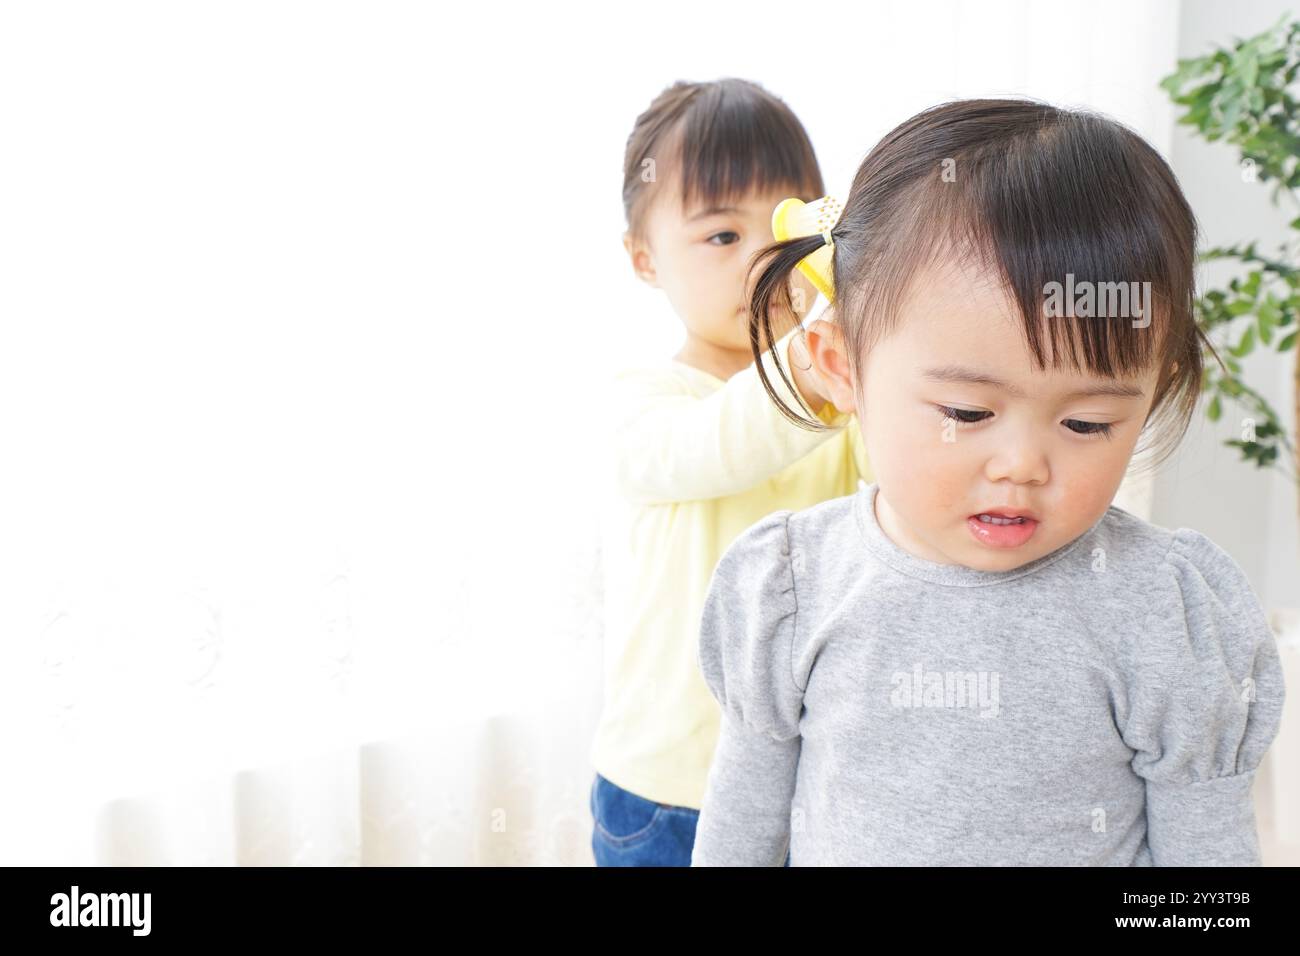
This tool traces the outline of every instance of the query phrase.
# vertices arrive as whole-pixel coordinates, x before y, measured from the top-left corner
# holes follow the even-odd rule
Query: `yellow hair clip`
[[[831,229],[837,223],[842,211],[842,206],[834,197],[826,196],[811,203],[805,203],[797,198],[787,198],[775,208],[772,220],[773,235],[777,241],[821,234],[825,243],[798,263],[798,268],[831,303],[835,300],[832,270],[834,244]]]

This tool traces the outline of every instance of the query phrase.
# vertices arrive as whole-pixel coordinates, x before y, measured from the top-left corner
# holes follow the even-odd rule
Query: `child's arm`
[[[611,425],[618,484],[626,498],[642,503],[703,500],[738,493],[757,485],[803,457],[839,431],[853,417],[826,401],[816,416],[831,428],[820,431],[807,430],[784,417],[764,389],[755,366],[750,364],[705,399],[663,390],[661,377],[632,372],[619,376]],[[805,408],[807,403],[784,385],[771,350],[762,355],[770,383],[791,409]],[[805,359],[800,351],[791,363],[788,348],[798,329],[793,329],[777,341],[775,350],[792,379],[795,363]]]
[[[1177,531],[1163,565],[1147,626],[1137,637],[1135,672],[1122,736],[1135,751],[1132,768],[1146,780],[1147,836],[1154,866],[1252,866],[1261,864],[1251,788],[1258,767],[1279,729],[1285,689],[1275,637],[1243,571],[1232,558],[1203,534],[1183,527]]]
[[[792,800],[801,745],[799,722],[803,696],[792,671],[796,608],[786,522],[791,512],[784,509],[761,519],[735,539],[716,567],[704,605],[698,658],[705,681],[722,708],[721,726],[697,826],[691,865],[782,866],[789,843]]]

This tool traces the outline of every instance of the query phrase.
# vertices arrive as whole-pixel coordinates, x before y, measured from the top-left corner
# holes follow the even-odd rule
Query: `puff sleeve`
[[[1285,690],[1276,640],[1243,569],[1224,551],[1195,529],[1177,530],[1159,570],[1149,614],[1137,640],[1123,739],[1134,751],[1130,766],[1146,783],[1147,840],[1154,866],[1251,866],[1261,864],[1251,789],[1256,770],[1279,729]]]
[[[642,504],[705,500],[749,490],[810,453],[848,424],[854,416],[827,402],[816,417],[829,428],[821,431],[808,430],[787,420],[765,391],[755,365],[751,363],[702,400],[681,390],[656,370],[631,370],[615,376],[606,418],[616,483],[625,499]],[[788,349],[797,329],[790,330],[762,357],[768,379],[789,407],[809,411],[798,392],[787,387],[776,366],[776,353],[788,367]]]
[[[791,807],[801,743],[800,721],[804,695],[792,672],[797,608],[787,524],[791,510],[770,513],[737,537],[724,553],[714,571],[703,607],[698,656],[703,677],[722,710],[720,730],[698,820],[692,866],[782,866],[789,846]]]

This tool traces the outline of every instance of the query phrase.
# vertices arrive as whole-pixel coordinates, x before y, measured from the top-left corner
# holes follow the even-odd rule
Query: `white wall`
[[[1171,527],[1188,526],[1199,529],[1231,553],[1247,572],[1265,607],[1300,607],[1300,510],[1297,486],[1274,470],[1263,472],[1240,460],[1239,450],[1221,445],[1224,439],[1239,437],[1243,410],[1227,405],[1220,422],[1211,422],[1199,412],[1180,451],[1156,479],[1152,521]],[[1203,230],[1203,248],[1258,239],[1262,250],[1271,250],[1287,236],[1286,224],[1297,212],[1269,204],[1271,184],[1243,181],[1235,148],[1221,142],[1209,144],[1184,125],[1175,128],[1169,158]],[[1184,0],[1178,31],[1178,57],[1204,56],[1215,46],[1228,45],[1234,37],[1248,37],[1273,25],[1286,11],[1297,9],[1291,0],[1250,0],[1229,4],[1203,0]],[[1243,378],[1264,395],[1281,416],[1290,434],[1295,436],[1294,387],[1295,350],[1282,354],[1260,345],[1243,362]],[[1223,283],[1231,273],[1215,264],[1205,267],[1198,278],[1204,286]]]

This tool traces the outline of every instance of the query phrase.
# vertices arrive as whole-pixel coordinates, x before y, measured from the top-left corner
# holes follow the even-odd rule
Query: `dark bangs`
[[[1027,343],[1038,367],[1071,368],[1108,378],[1138,375],[1162,358],[1171,329],[1188,327],[1193,318],[1195,219],[1166,164],[1152,148],[1123,126],[1085,113],[1064,113],[1023,136],[1011,138],[995,157],[985,150],[966,161],[968,182],[958,193],[966,242],[991,258],[1021,314]]]
[[[656,188],[674,188],[682,208],[724,206],[754,191],[787,189],[808,201],[820,197],[825,189],[813,148],[803,125],[784,102],[757,84],[746,80],[731,78],[702,83],[678,82],[663,92],[640,118],[629,140],[624,163],[624,201],[629,230],[638,235],[643,229],[645,213]],[[655,160],[655,179],[647,181],[645,160]]]
[[[703,88],[682,117],[680,144],[681,199],[682,207],[723,205],[753,192],[789,188],[805,193],[801,198],[810,201],[823,195],[823,182],[811,144],[801,123],[784,103],[744,80],[722,80]]]
[[[857,268],[886,282],[869,283],[853,309],[870,308],[890,327],[914,272],[948,255],[989,269],[999,278],[1020,315],[1026,342],[1038,368],[1072,369],[1108,378],[1137,376],[1179,345],[1175,331],[1187,328],[1193,316],[1195,220],[1166,164],[1144,141],[1119,124],[1084,113],[1025,109],[1023,104],[995,131],[973,122],[968,133],[994,134],[984,141],[964,142],[960,126],[950,130],[950,157],[935,157],[932,171],[911,181],[908,199],[877,218],[876,226],[895,237],[887,246],[871,242]]]
[[[1195,320],[1196,220],[1169,166],[1149,144],[1122,124],[1094,112],[1057,108],[1036,100],[958,100],[922,111],[887,134],[863,160],[833,234],[834,314],[847,340],[849,362],[856,367],[876,343],[893,332],[918,271],[928,264],[949,261],[975,264],[999,280],[1020,317],[1024,339],[1039,370],[1050,368],[1113,379],[1138,377],[1156,366],[1158,376],[1146,432],[1162,439],[1161,460],[1181,438],[1194,411],[1202,377],[1202,343],[1214,352]],[[784,300],[783,286],[796,263],[821,243],[813,236],[772,245],[759,258],[766,263],[751,304],[751,337],[757,357],[773,340],[769,311]],[[815,429],[820,424],[788,411],[791,420]]]

